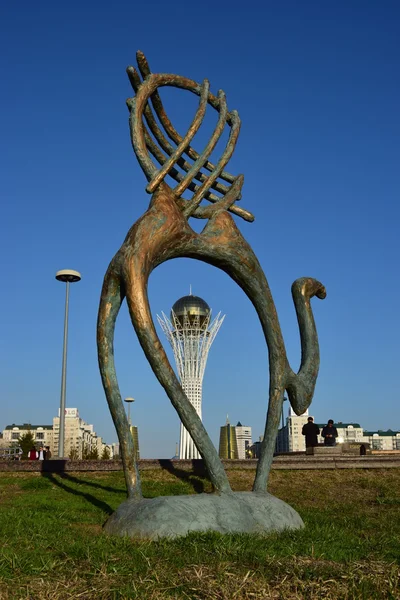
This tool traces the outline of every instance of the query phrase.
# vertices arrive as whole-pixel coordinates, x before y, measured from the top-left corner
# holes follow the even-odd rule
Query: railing
[[[18,447],[13,447],[9,448],[0,448],[0,459],[3,460],[20,460],[22,453],[22,449]]]

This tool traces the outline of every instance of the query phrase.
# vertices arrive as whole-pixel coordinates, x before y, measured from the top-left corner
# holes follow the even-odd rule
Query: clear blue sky
[[[229,171],[245,174],[242,205],[257,216],[253,225],[239,220],[239,226],[257,254],[272,288],[292,367],[297,369],[300,357],[298,329],[290,293],[291,283],[300,276],[315,276],[327,286],[327,300],[313,302],[321,349],[321,368],[311,412],[319,423],[332,419],[358,422],[366,428],[400,429],[400,396],[394,375],[399,369],[399,160],[400,156],[399,85],[400,67],[399,2],[349,2],[211,2],[27,2],[4,2],[1,12],[1,232],[2,280],[0,302],[1,327],[0,428],[14,423],[50,424],[59,404],[65,287],[53,278],[57,269],[72,268],[82,272],[82,281],[71,288],[67,406],[78,407],[82,416],[109,442],[117,440],[98,375],[95,334],[98,303],[104,272],[131,225],[146,210],[145,178],[131,149],[125,100],[132,92],[124,69],[135,62],[136,49],[145,51],[153,71],[178,73],[199,80],[208,77],[213,91],[225,90],[229,108],[239,110],[243,127]],[[227,317],[211,350],[204,380],[203,419],[215,444],[226,417],[252,426],[255,440],[263,432],[268,393],[267,352],[255,311],[241,290],[221,272],[196,261],[180,260],[162,265],[150,278],[150,297],[153,313],[168,312],[173,302],[190,288]],[[178,418],[146,362],[123,306],[116,333],[116,358],[122,395],[135,397],[134,422],[139,425],[143,457],[172,457],[178,437]],[[177,129],[184,130],[197,102],[190,94],[172,90],[165,100]]]

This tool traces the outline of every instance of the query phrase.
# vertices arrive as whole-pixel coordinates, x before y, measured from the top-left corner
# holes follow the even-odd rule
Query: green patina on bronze
[[[126,298],[133,326],[150,365],[203,458],[216,491],[220,494],[232,494],[231,489],[221,461],[198,415],[186,396],[160,342],[150,311],[147,290],[149,276],[158,265],[178,257],[192,258],[206,262],[224,271],[241,287],[255,307],[262,326],[269,353],[270,384],[267,420],[253,490],[258,493],[265,493],[272,460],[285,389],[295,413],[302,414],[311,404],[319,368],[319,349],[316,329],[310,304],[311,297],[325,298],[325,287],[313,278],[300,278],[291,287],[299,325],[302,352],[300,369],[297,374],[290,368],[275,307],[267,280],[256,256],[236,225],[230,213],[251,221],[255,220],[251,213],[234,205],[241,197],[244,175],[234,176],[224,170],[234,150],[240,129],[239,113],[227,109],[225,94],[221,90],[216,97],[210,92],[207,79],[201,84],[181,76],[168,74],[152,74],[143,53],[137,52],[137,58],[142,80],[133,66],[126,69],[136,96],[127,101],[132,143],[138,160],[148,180],[147,191],[152,194],[149,208],[130,230],[121,248],[112,260],[105,276],[99,309],[97,333],[99,365],[106,396],[119,439],[128,493],[131,498],[141,498],[140,480],[131,436],[115,372],[113,344],[115,322],[122,302]],[[167,117],[157,90],[163,86],[171,86],[190,91],[200,97],[199,107],[186,136],[180,136]],[[189,144],[201,124],[207,103],[219,112],[218,123],[203,153],[199,155]],[[216,145],[225,125],[230,127],[229,140],[220,160],[215,165],[207,161]],[[188,223],[190,217],[209,219],[202,233],[195,233]],[[194,193],[189,201],[181,197],[186,189]],[[178,182],[175,188],[165,181],[166,176]],[[159,162],[160,168],[154,164],[150,154]],[[152,110],[165,132],[161,131]],[[203,200],[210,201],[210,205],[202,205]],[[184,153],[193,163],[183,159]],[[154,138],[147,132],[145,122]],[[178,165],[185,174],[174,167]]]

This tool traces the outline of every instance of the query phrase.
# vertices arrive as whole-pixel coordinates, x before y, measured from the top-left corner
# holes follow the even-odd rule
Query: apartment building
[[[97,451],[98,458],[101,457],[105,447],[107,447],[110,453],[110,457],[112,457],[112,446],[104,443],[101,437],[97,435],[92,424],[87,423],[80,417],[78,408],[66,408],[65,413],[65,426],[64,453],[66,457],[73,456],[80,459],[84,456]],[[53,441],[54,455],[58,456],[60,417],[58,416],[53,418],[53,427],[54,437]]]
[[[31,432],[34,438],[36,447],[40,445],[53,447],[53,429],[52,425],[31,425],[26,423],[21,425],[12,424],[7,426],[3,431],[3,447],[10,447],[16,444],[21,436]]]
[[[83,455],[96,451],[100,459],[105,448],[107,448],[112,459],[114,453],[112,445],[107,445],[96,433],[93,425],[85,422],[80,416],[77,408],[67,408],[65,411],[65,431],[64,454],[67,457],[71,457],[81,459]],[[17,425],[16,424],[8,425],[3,431],[3,436],[2,445],[10,447],[18,443],[18,439],[23,435],[29,432],[33,434],[36,447],[41,445],[50,447],[53,457],[58,457],[60,417],[58,416],[53,418],[53,425],[33,425],[29,424]]]

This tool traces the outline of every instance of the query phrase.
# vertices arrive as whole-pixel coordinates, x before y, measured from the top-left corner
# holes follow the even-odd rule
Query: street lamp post
[[[282,429],[283,429],[285,425],[284,422],[284,402],[289,400],[285,397],[283,398],[282,409],[281,415],[282,421]]]
[[[131,426],[131,412],[130,414],[131,405],[134,401],[134,398],[132,397],[128,397],[123,400],[128,404],[128,423],[130,428]]]
[[[57,272],[55,277],[59,281],[66,283],[66,293],[65,308],[64,329],[63,351],[62,368],[61,393],[60,402],[59,438],[58,449],[58,458],[64,458],[65,421],[66,393],[66,379],[67,357],[68,322],[69,298],[69,287],[70,283],[81,281],[81,274],[77,271],[69,269],[65,269]]]

